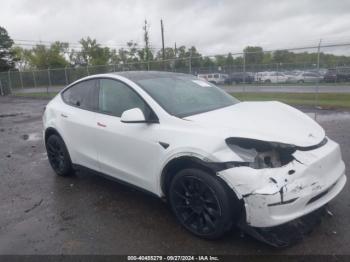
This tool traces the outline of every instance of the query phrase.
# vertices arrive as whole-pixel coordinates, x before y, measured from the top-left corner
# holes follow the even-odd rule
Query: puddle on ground
[[[350,120],[350,112],[336,112],[338,113],[321,114],[317,114],[316,116],[316,120],[319,122],[335,121],[342,120]]]
[[[307,115],[318,122],[339,121],[337,120],[350,120],[350,112],[345,112],[327,113],[322,113],[324,114],[316,113],[312,113],[308,112],[310,113],[306,113]]]
[[[42,140],[42,134],[40,133],[32,133],[30,134],[25,134],[21,136],[22,139],[26,141],[37,141]]]

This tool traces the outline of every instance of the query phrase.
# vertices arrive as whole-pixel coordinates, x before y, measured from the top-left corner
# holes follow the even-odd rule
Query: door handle
[[[106,127],[106,125],[99,122],[97,122],[97,125],[101,127]]]
[[[61,112],[61,117],[67,118],[68,116],[62,113]]]

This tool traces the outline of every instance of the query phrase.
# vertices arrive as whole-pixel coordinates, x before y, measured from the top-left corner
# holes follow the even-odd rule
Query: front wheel
[[[224,235],[232,226],[235,219],[233,211],[234,207],[235,199],[225,184],[217,178],[199,169],[185,169],[176,174],[170,185],[169,194],[170,205],[178,220],[187,230],[200,237],[210,239],[215,239]]]

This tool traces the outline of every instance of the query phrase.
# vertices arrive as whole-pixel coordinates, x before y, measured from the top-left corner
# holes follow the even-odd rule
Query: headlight
[[[256,169],[280,167],[287,164],[295,158],[291,155],[296,151],[296,147],[292,145],[272,142],[267,142],[258,140],[242,138],[227,138],[226,142],[230,149],[240,156],[246,165]]]

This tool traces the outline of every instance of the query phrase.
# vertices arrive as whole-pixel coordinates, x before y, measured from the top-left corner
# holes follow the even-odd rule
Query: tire
[[[304,82],[304,80],[298,80],[298,82],[296,83],[303,84]]]
[[[50,164],[53,169],[57,175],[62,176],[69,176],[73,174],[73,170],[71,160],[67,149],[64,142],[61,137],[55,134],[49,136],[46,142],[46,148],[49,161]]]
[[[230,230],[235,221],[234,210],[234,203],[238,204],[238,200],[232,191],[228,188],[226,184],[218,178],[198,169],[184,169],[176,174],[170,185],[168,193],[170,205],[180,224],[192,233],[197,236],[208,239],[216,239],[222,237],[226,232]]]
[[[272,80],[268,79],[263,82],[267,83],[271,83],[271,81]]]

